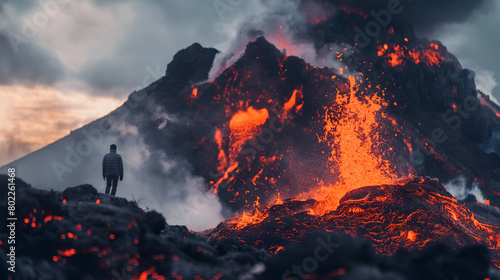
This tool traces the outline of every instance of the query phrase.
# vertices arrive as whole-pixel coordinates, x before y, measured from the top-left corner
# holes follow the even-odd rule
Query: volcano
[[[500,268],[500,159],[491,143],[496,143],[500,125],[500,107],[476,88],[473,72],[462,67],[457,59],[440,42],[417,38],[408,23],[385,27],[365,45],[359,45],[355,27],[367,24],[367,14],[340,8],[335,15],[307,23],[305,34],[252,33],[250,41],[229,67],[218,68],[217,50],[195,44],[177,53],[161,79],[141,91],[133,93],[123,107],[42,150],[9,165],[21,170],[35,166],[49,169],[48,174],[56,174],[61,182],[71,174],[50,151],[64,149],[68,142],[76,142],[104,124],[112,127],[133,126],[138,131],[134,134],[112,133],[122,147],[131,138],[141,135],[150,152],[147,164],[158,166],[162,153],[185,163],[193,174],[203,179],[205,191],[212,193],[224,207],[225,222],[200,234],[182,232],[182,238],[200,241],[200,248],[236,241],[237,249],[253,256],[251,262],[231,257],[231,265],[242,264],[246,272],[253,271],[252,277],[274,277],[270,269],[287,263],[285,255],[316,233],[346,235],[363,240],[344,242],[355,248],[359,241],[373,247],[378,257],[370,255],[370,262],[393,268],[401,253],[411,260],[432,246],[444,245],[443,255],[461,260],[449,266],[458,267],[462,260],[476,255],[479,264],[462,273],[479,272],[467,279],[485,279],[488,266]],[[168,253],[147,262],[175,279],[192,273],[169,264],[176,257],[202,258],[198,264],[208,262],[209,256],[199,256],[187,245],[179,249],[163,243],[164,239],[179,241],[178,229],[166,227],[172,234],[165,234],[164,223],[156,214],[141,214],[139,209],[129,205],[133,215],[142,215],[145,225],[142,234]],[[360,268],[351,264],[350,268],[332,265],[302,279],[329,279],[353,273]],[[334,66],[322,67],[299,56],[296,46],[305,40],[309,42],[318,59]],[[219,279],[216,272],[227,251],[210,252],[217,258],[216,265],[197,271],[198,278]],[[464,177],[463,187],[466,197],[453,197],[451,180]],[[60,260],[71,259],[74,251],[61,251],[51,263],[61,270]],[[87,188],[93,200],[98,198],[112,205],[126,205],[125,201],[108,200]],[[75,241],[80,256],[98,254],[107,244],[99,244],[97,252],[86,251]],[[136,276],[153,274],[150,265],[133,270]],[[50,254],[26,252],[27,258],[51,258]],[[124,238],[137,232],[119,231],[125,243],[134,242],[134,238]],[[142,255],[150,256],[163,253],[148,247]],[[90,220],[87,228],[102,227],[103,222]],[[66,243],[57,239],[60,250],[68,250]],[[241,274],[224,272],[230,280]],[[63,197],[53,193],[55,206]],[[480,192],[485,199],[472,195],[473,189]],[[82,170],[87,171],[93,167],[85,162]],[[105,271],[110,265],[105,262],[99,268]],[[39,162],[58,162],[47,167]],[[436,263],[435,271],[447,270]],[[423,279],[404,274],[405,279]],[[77,220],[67,212],[65,219]],[[34,185],[39,178],[27,180]],[[31,230],[28,222],[23,230]],[[112,277],[103,271],[102,277]]]

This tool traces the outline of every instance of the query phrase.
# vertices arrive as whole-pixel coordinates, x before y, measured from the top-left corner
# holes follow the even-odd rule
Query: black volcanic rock
[[[482,246],[472,246],[454,252],[442,245],[430,246],[419,252],[412,254],[405,250],[398,251],[395,255],[388,257],[382,257],[376,254],[372,247],[352,237],[324,232],[310,234],[299,242],[291,245],[286,249],[271,257],[266,263],[266,269],[258,279],[270,280],[275,279],[309,279],[314,277],[318,279],[340,279],[344,280],[373,279],[416,280],[427,279],[431,280],[454,279],[469,279],[484,280],[488,275],[492,279],[499,279],[491,276],[498,272],[496,270],[488,271],[488,251]]]
[[[77,186],[68,188],[63,191],[63,198],[67,199],[68,200],[86,200],[91,201],[93,198],[95,202],[95,198],[97,195],[97,190],[92,186],[87,184],[85,185]]]
[[[321,251],[322,260],[314,260],[317,265],[313,274],[329,279],[452,279],[456,276],[465,277],[460,279],[500,279],[496,270],[489,270],[488,252],[483,246],[473,246],[458,250],[450,250],[443,246],[432,246],[418,252],[401,250],[389,257],[378,255],[370,245],[352,237],[326,232],[322,229],[312,230],[310,223],[308,231],[294,242],[284,244],[277,254],[270,254],[253,248],[233,239],[217,239],[210,241],[182,226],[168,226],[160,214],[153,212],[145,212],[133,202],[103,194],[95,194],[89,202],[89,193],[93,194],[92,189],[85,185],[71,188],[66,192],[74,194],[63,203],[63,193],[37,190],[17,179],[19,183],[16,193],[18,206],[16,213],[18,218],[16,241],[16,272],[12,279],[18,280],[39,279],[73,279],[77,280],[104,279],[166,279],[180,277],[184,279],[263,279],[284,279],[283,275],[300,278],[294,267],[298,267],[302,273],[310,274],[311,259],[329,243],[331,251]],[[283,205],[286,209],[277,206],[271,209],[274,218],[281,218],[285,224],[294,226],[298,219],[308,218],[302,211],[315,204],[314,200],[301,201],[287,200]],[[5,260],[6,231],[4,227],[0,231],[0,259]],[[7,213],[5,208],[6,192],[0,191],[1,213]],[[7,176],[1,175],[0,179],[2,190],[6,189]],[[362,193],[350,195],[347,200],[356,198]],[[0,276],[7,280],[4,268]],[[298,228],[292,227],[288,232],[293,233]],[[288,215],[294,216],[295,221],[287,219]],[[82,199],[78,199],[77,193],[82,193]]]
[[[218,51],[212,48],[204,48],[198,43],[194,43],[194,44],[185,49],[181,50],[175,54],[173,59],[167,66],[166,75],[183,83],[189,82],[194,83],[200,82],[208,79],[208,75],[213,63],[214,58]]]
[[[143,277],[150,279],[154,272],[168,279],[172,275],[181,275],[186,279],[193,279],[197,275],[204,278],[225,276],[229,279],[235,279],[255,264],[263,261],[267,254],[231,240],[225,241],[210,241],[190,231],[186,227],[167,225],[163,216],[155,212],[146,212],[137,206],[136,202],[130,202],[122,198],[96,193],[93,187],[86,185],[69,188],[63,192],[45,191],[32,188],[20,179],[15,179],[18,183],[16,191],[16,215],[17,219],[16,240],[16,272],[13,279],[18,280],[38,279],[42,280],[65,279],[129,279]],[[1,215],[4,222],[6,217],[7,176],[0,174],[0,187]],[[0,252],[2,261],[6,258],[7,228],[3,226],[0,230]],[[6,272],[4,261],[0,277],[4,278]]]

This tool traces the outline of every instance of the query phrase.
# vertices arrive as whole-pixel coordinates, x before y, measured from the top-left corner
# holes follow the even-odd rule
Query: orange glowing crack
[[[236,162],[226,170],[224,174],[214,185],[214,194],[217,194],[219,185],[225,180],[229,178],[229,173],[230,173],[238,167],[238,163]]]

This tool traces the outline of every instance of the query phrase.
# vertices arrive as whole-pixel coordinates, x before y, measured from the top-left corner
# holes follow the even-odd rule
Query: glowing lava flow
[[[229,123],[229,127],[231,131],[229,139],[229,167],[224,171],[223,175],[214,185],[214,194],[217,193],[219,185],[225,180],[229,178],[229,174],[238,167],[238,163],[236,159],[239,154],[244,143],[252,138],[257,136],[261,128],[269,118],[268,110],[264,108],[259,110],[257,110],[252,107],[248,107],[247,111],[239,111],[235,114],[234,114]],[[216,129],[215,137],[219,150],[219,157],[218,155],[219,164],[218,171],[220,172],[228,165],[226,157],[222,147],[222,136],[220,130]]]
[[[384,141],[382,135],[383,128],[380,121],[383,116],[385,102],[372,90],[368,93],[359,89],[355,77],[349,76],[348,92],[343,93],[339,90],[332,108],[327,109],[324,118],[324,135],[320,137],[319,142],[325,142],[330,146],[331,154],[329,158],[332,173],[337,174],[338,180],[330,184],[321,184],[312,192],[299,195],[300,200],[314,199],[319,202],[305,210],[313,215],[320,216],[337,208],[340,200],[349,191],[366,186],[388,184],[395,183],[396,173],[389,162],[384,159],[385,152],[382,147]],[[283,204],[281,200],[268,205],[263,209],[259,209],[259,203],[255,204],[254,213],[244,212],[227,221],[227,225],[235,229],[241,229],[250,225],[258,224],[268,216],[264,212],[274,205]],[[301,91],[294,91],[291,98],[284,106],[285,112],[290,111],[295,103],[296,94],[301,94]]]
[[[283,116],[285,117],[289,115],[294,107],[295,107],[295,112],[299,112],[302,107],[303,107],[303,103],[297,105],[297,99],[301,99],[303,98],[302,93],[302,89],[297,89],[293,91],[292,95],[288,101],[284,103],[284,112]]]
[[[235,114],[230,121],[229,126],[231,131],[230,140],[230,147],[229,154],[230,164],[233,165],[235,160],[239,153],[243,144],[248,140],[256,136],[259,132],[262,125],[266,122],[269,117],[268,110],[264,108],[259,110],[254,109],[253,107],[249,107],[246,111],[240,111]]]

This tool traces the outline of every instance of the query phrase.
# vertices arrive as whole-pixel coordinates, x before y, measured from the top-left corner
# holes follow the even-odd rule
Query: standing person
[[[108,194],[110,193],[110,188],[112,185],[111,196],[115,196],[116,191],[118,182],[118,177],[122,182],[123,178],[123,164],[122,157],[116,153],[117,147],[114,143],[110,147],[110,153],[106,154],[103,159],[102,164],[102,172],[104,180],[106,180],[106,189],[105,193]]]

